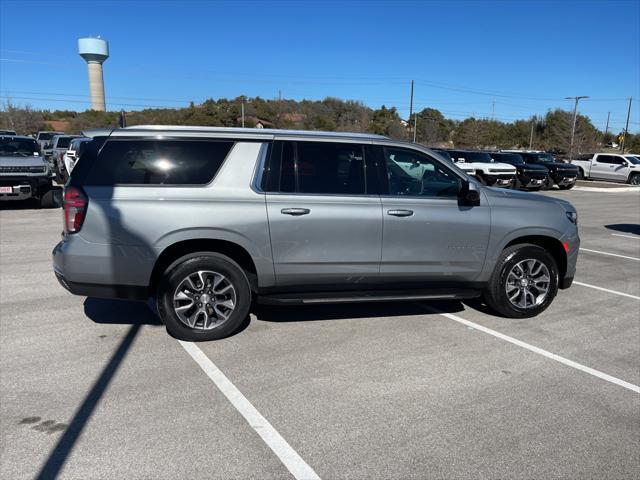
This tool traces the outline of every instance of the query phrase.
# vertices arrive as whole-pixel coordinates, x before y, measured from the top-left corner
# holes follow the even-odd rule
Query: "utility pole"
[[[414,115],[414,124],[413,139],[413,143],[416,143],[417,124],[417,111]]]
[[[530,135],[529,150],[532,150],[532,146],[534,130],[535,122],[535,118],[532,118]]]
[[[415,81],[411,80],[410,100],[410,104],[409,119],[409,128],[411,128],[411,119],[413,112],[413,107],[414,87],[414,82]],[[414,126],[414,136],[415,134],[415,124]]]
[[[278,100],[280,101],[282,100],[282,96],[281,91],[280,89],[278,95]]]
[[[621,153],[624,154],[625,148],[625,143],[628,132],[628,128],[630,117],[631,107],[632,101],[632,97],[629,97],[629,101],[628,110],[625,127],[624,131],[624,135],[621,144]]]
[[[573,123],[571,136],[569,156],[569,161],[573,160],[573,148],[575,133],[577,117],[577,109],[579,100],[589,98],[588,96],[578,96],[574,97],[565,97],[565,99],[571,100],[575,101],[573,113]]]
[[[608,130],[610,118],[610,112],[608,112],[608,114],[607,118],[605,131],[604,136],[606,137],[608,133]]]
[[[492,113],[491,118],[492,122],[494,120],[495,108],[495,100],[496,99],[492,100]]]
[[[245,98],[243,95],[241,98],[241,125],[243,129],[245,126],[245,111],[244,106]]]

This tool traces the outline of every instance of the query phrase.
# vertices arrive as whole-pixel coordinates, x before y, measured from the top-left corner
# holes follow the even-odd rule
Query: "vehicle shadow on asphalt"
[[[127,354],[142,326],[140,322],[130,327],[81,404],[76,411],[67,428],[51,452],[35,478],[41,480],[57,478],[67,460],[83,430],[108,387]]]
[[[161,326],[162,324],[159,318],[155,312],[153,306],[148,303],[137,301],[106,299],[89,297],[84,300],[84,312],[87,317],[96,323],[101,324],[115,324],[144,325]]]
[[[631,234],[640,235],[640,224],[611,224],[609,225],[605,225],[605,228],[616,231]]]
[[[324,304],[293,306],[256,305],[253,312],[257,320],[271,322],[297,322],[362,318],[410,316],[435,314],[436,312],[449,313],[462,312],[465,306],[459,301],[431,302],[407,301],[409,302],[391,302]]]

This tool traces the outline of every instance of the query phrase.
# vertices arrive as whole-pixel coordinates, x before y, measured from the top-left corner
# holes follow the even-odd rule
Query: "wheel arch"
[[[155,295],[159,281],[163,273],[173,266],[179,260],[192,254],[204,252],[220,253],[228,257],[234,261],[244,270],[246,274],[253,292],[257,292],[258,288],[258,271],[254,260],[248,251],[242,246],[228,240],[212,239],[190,239],[188,240],[179,241],[168,246],[162,251],[155,262],[150,278],[149,289],[151,295]]]
[[[554,237],[543,235],[527,235],[512,239],[505,245],[502,250],[515,245],[522,244],[531,244],[539,246],[549,252],[555,260],[558,267],[559,278],[561,283],[565,276],[567,271],[567,254],[561,241]]]

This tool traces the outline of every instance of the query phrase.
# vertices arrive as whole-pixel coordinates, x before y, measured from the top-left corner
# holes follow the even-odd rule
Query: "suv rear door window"
[[[270,158],[263,177],[262,188],[266,192],[317,194],[352,195],[362,195],[366,193],[365,170],[365,146],[360,144],[332,142],[285,142],[276,142],[272,145]]]
[[[85,183],[89,185],[203,185],[209,183],[214,177],[233,145],[234,142],[197,140],[109,140],[105,144],[91,170]]]

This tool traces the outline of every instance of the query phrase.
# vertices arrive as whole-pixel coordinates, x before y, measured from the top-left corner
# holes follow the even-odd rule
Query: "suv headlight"
[[[577,225],[578,221],[578,216],[577,212],[567,211],[566,214],[567,218],[574,224]]]

